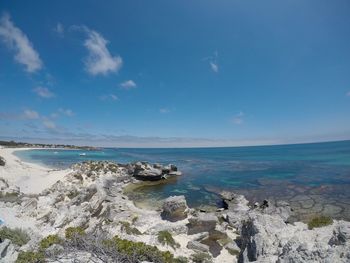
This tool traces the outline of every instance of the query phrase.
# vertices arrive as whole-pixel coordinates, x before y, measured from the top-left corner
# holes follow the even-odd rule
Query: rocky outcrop
[[[241,196],[225,192],[222,196],[227,205],[226,218],[229,223],[240,230],[240,238],[237,240],[240,250],[238,262],[277,262],[282,263],[293,262],[297,263],[308,262],[350,262],[350,222],[340,221],[336,221],[331,225],[310,230],[307,225],[301,222],[288,223],[288,219],[294,213],[287,202],[273,202],[265,200],[261,204],[255,204],[254,207],[249,207],[246,199]]]
[[[170,176],[177,176],[181,175],[176,166],[172,164],[165,166],[158,164],[150,164],[146,162],[140,162],[125,164],[119,164],[111,162],[105,161],[89,161],[87,162],[79,163],[72,166],[75,171],[80,171],[80,173],[75,173],[75,178],[82,180],[81,175],[87,175],[87,177],[91,177],[93,179],[101,175],[110,174],[118,174],[119,176],[119,180],[129,179],[133,177],[139,180],[148,181],[155,181],[165,179]]]
[[[140,180],[154,181],[156,180],[165,179],[169,176],[177,176],[181,175],[181,171],[180,173],[175,165],[173,165],[163,166],[159,164],[154,164],[152,165],[145,162],[138,162],[133,165],[133,169],[134,167],[133,173],[134,177]]]
[[[173,222],[185,219],[187,216],[188,208],[185,197],[182,195],[180,196],[173,196],[169,197],[164,201],[161,215],[163,219]]]
[[[19,187],[12,185],[10,185],[8,181],[2,178],[0,178],[0,201],[7,202],[17,202],[19,199],[20,195],[20,191]]]

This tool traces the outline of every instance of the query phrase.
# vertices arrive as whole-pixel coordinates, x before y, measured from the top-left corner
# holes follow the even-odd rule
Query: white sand
[[[37,194],[41,192],[45,189],[49,187],[59,180],[63,179],[65,175],[71,171],[69,169],[63,170],[56,170],[36,164],[23,162],[17,157],[13,153],[14,151],[27,150],[32,148],[0,148],[0,155],[4,158],[6,162],[6,166],[0,166],[0,177],[6,179],[11,184],[20,187],[21,192],[28,194]]]

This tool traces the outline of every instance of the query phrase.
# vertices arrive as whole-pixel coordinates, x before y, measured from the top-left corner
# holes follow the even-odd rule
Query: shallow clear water
[[[74,163],[87,160],[110,160],[123,163],[141,160],[166,164],[171,163],[176,164],[183,173],[183,176],[165,184],[141,187],[130,196],[135,199],[152,199],[158,200],[173,195],[184,194],[190,206],[196,206],[206,204],[216,204],[219,200],[215,192],[222,189],[234,190],[245,195],[252,201],[260,201],[265,198],[270,198],[278,200],[286,200],[292,203],[293,207],[301,214],[310,212],[330,214],[340,218],[350,218],[350,141],[337,142],[274,146],[244,147],[176,149],[104,149],[100,151],[84,151],[86,156],[79,156],[83,151],[75,150],[39,150],[19,151],[15,153],[25,161],[36,162],[49,166],[58,168],[67,167]]]

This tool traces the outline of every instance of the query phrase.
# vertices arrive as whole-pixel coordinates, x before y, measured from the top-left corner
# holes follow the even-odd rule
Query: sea
[[[146,161],[151,163],[170,164],[175,164],[183,175],[171,180],[149,185],[141,184],[138,188],[126,194],[137,204],[152,207],[160,206],[162,200],[167,197],[175,195],[184,195],[190,207],[204,208],[220,206],[221,200],[218,193],[223,190],[233,191],[240,194],[244,194],[251,203],[260,202],[266,199],[273,201],[286,201],[290,203],[298,219],[305,220],[314,215],[326,215],[338,219],[350,220],[350,141],[284,145],[237,147],[202,148],[105,148],[94,151],[45,149],[20,151],[14,152],[22,161],[37,163],[56,169],[66,168],[75,163],[90,160],[106,160],[121,163],[126,163],[138,161]]]

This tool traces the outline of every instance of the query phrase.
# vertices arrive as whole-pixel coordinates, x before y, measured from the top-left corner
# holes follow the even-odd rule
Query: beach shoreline
[[[0,176],[6,180],[11,184],[16,186],[20,188],[20,191],[26,194],[38,194],[51,186],[59,180],[62,180],[72,169],[67,169],[59,170],[47,167],[40,164],[34,163],[26,162],[22,160],[14,154],[15,151],[19,151],[39,149],[40,148],[6,148],[2,147],[4,148],[0,148],[0,155],[6,160],[6,165],[0,168]]]

